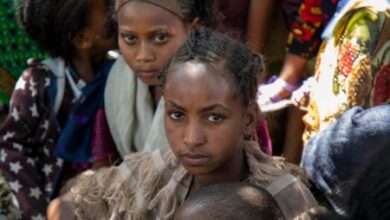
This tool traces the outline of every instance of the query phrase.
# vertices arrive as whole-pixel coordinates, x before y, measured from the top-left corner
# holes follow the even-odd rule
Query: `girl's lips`
[[[153,78],[157,77],[157,76],[159,73],[159,71],[139,71],[136,73],[138,73],[137,75],[142,78]]]
[[[201,166],[207,163],[211,158],[211,157],[204,155],[200,154],[196,154],[186,153],[187,154],[183,154],[180,156],[184,165],[193,166]]]

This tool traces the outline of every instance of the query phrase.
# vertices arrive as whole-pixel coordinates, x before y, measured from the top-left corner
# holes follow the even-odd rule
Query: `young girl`
[[[166,0],[162,1],[152,0],[138,0],[134,1],[124,0],[118,0],[116,9],[119,34],[118,40],[120,50],[123,56],[114,65],[109,75],[105,91],[105,112],[109,128],[106,132],[111,134],[120,153],[124,156],[130,153],[144,150],[151,151],[167,142],[163,122],[163,113],[164,103],[157,85],[157,75],[167,63],[174,53],[187,38],[190,32],[200,25],[213,28],[217,25],[216,10],[213,0]],[[264,143],[270,143],[265,139]]]
[[[55,213],[67,213],[67,219],[73,210],[80,219],[172,219],[175,212],[187,197],[201,187],[222,182],[242,181],[266,188],[276,200],[286,218],[290,219],[307,209],[317,204],[308,189],[290,172],[297,174],[298,168],[285,163],[282,159],[269,157],[261,152],[256,142],[246,140],[256,125],[259,112],[255,99],[257,87],[257,74],[262,71],[262,60],[257,56],[252,54],[244,45],[225,36],[202,29],[191,34],[189,39],[173,58],[161,76],[165,101],[164,122],[170,148],[157,150],[153,152],[141,152],[128,155],[120,166],[82,174],[70,193],[52,203],[51,209],[62,208]]]
[[[53,155],[54,146],[57,140],[60,130],[64,126],[73,103],[81,93],[81,87],[86,83],[85,90],[95,83],[96,76],[102,78],[108,72],[110,64],[106,62],[105,53],[114,46],[115,40],[106,27],[108,10],[110,4],[109,0],[92,1],[88,0],[60,0],[58,1],[21,1],[19,14],[23,25],[30,36],[44,50],[51,54],[53,58],[40,62],[33,62],[30,68],[24,71],[17,84],[12,96],[10,112],[0,128],[1,161],[0,166],[2,172],[16,196],[21,210],[21,219],[41,219],[45,216],[48,202],[59,182],[63,181],[62,174],[72,175],[73,169]]]
[[[209,27],[215,27],[217,22],[214,4],[214,0],[116,0],[116,17],[118,24],[118,40],[120,50],[123,56],[118,59],[109,75],[105,91],[105,111],[109,128],[106,132],[111,133],[117,147],[122,156],[135,152],[145,150],[152,150],[164,143],[167,143],[163,125],[163,102],[161,98],[161,93],[157,87],[157,74],[161,71],[173,54],[186,39],[191,31],[202,25]]]

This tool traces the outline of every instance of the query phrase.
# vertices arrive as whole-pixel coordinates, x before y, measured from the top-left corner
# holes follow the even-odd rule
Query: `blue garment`
[[[377,151],[390,143],[390,105],[382,105],[364,110],[360,107],[354,107],[345,113],[334,123],[322,131],[318,133],[306,144],[303,154],[303,165],[310,179],[322,193],[323,192],[335,209],[342,212],[343,207],[343,203],[348,196],[348,190],[354,182],[356,177],[366,165],[369,161],[369,158]]]
[[[340,0],[337,5],[336,11],[332,18],[327,25],[324,30],[321,36],[322,39],[324,40],[332,36],[333,32],[338,21],[340,21],[340,20],[345,13],[345,10],[349,10],[347,9],[355,2],[352,0]]]
[[[104,107],[104,90],[107,78],[114,61],[108,61],[99,69],[93,79],[83,88],[81,97],[76,102],[62,131],[58,139],[55,151],[55,156],[71,162],[92,162],[91,143],[94,118],[99,108]]]

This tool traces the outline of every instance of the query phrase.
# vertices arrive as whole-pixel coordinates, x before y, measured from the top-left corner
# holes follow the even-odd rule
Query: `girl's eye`
[[[211,115],[209,115],[207,119],[208,121],[213,122],[219,122],[223,120],[225,118],[219,115],[213,114]]]
[[[136,37],[134,35],[128,34],[122,34],[122,36],[126,43],[130,44],[134,44],[136,40]]]
[[[180,112],[171,112],[173,113],[169,113],[169,117],[174,120],[181,120],[184,116],[184,114]]]
[[[163,33],[159,32],[161,33],[156,33],[153,37],[153,39],[156,43],[161,44],[162,44],[168,41],[169,39],[169,34],[165,33]]]

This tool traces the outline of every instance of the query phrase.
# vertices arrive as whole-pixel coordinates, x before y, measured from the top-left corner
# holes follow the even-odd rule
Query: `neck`
[[[157,107],[158,103],[162,96],[162,92],[160,88],[157,86],[150,86],[149,88],[152,99],[153,105],[155,110],[156,108],[157,110]]]
[[[87,82],[91,81],[91,80],[94,75],[98,65],[103,62],[104,58],[98,57],[100,58],[97,58],[91,55],[90,51],[86,50],[79,50],[75,51],[73,56],[72,61],[73,66],[81,78],[82,79]]]
[[[82,56],[75,56],[72,60],[73,67],[74,67],[77,73],[78,75],[79,73],[80,78],[87,82],[88,82],[92,79],[93,75],[93,69],[92,64],[89,58],[86,56],[80,55]]]
[[[242,149],[241,149],[238,156],[236,156],[233,160],[226,164],[218,170],[216,172],[205,175],[201,175],[195,176],[193,188],[197,189],[201,187],[213,184],[225,182],[237,182],[242,180],[246,173],[247,166],[245,164],[244,153]]]

